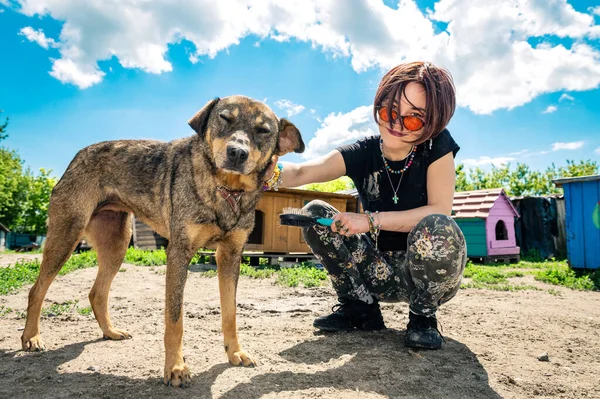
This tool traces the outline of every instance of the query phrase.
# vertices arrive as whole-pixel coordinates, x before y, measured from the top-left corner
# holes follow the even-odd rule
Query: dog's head
[[[244,96],[232,96],[221,99],[217,98],[209,102],[189,120],[189,124],[201,137],[208,144],[213,162],[218,168],[231,173],[245,175],[264,170],[274,154],[281,155],[291,152],[303,153],[305,147],[299,131],[292,123],[285,119],[279,119],[271,109],[264,103]]]

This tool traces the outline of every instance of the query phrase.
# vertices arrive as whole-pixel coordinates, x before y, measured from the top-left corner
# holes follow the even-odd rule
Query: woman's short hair
[[[385,106],[391,112],[394,103],[400,104],[401,97],[405,94],[406,86],[411,82],[419,83],[424,88],[426,95],[426,103],[424,115],[424,126],[421,133],[413,140],[413,144],[420,144],[436,136],[447,126],[454,113],[456,105],[455,88],[451,74],[445,69],[428,62],[420,62],[403,63],[389,70],[382,79],[376,93],[374,103],[374,119],[379,124],[378,107]],[[390,117],[390,130],[394,123]]]

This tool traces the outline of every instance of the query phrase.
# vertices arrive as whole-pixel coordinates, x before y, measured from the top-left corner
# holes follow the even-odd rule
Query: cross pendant
[[[392,198],[394,202],[394,204],[397,204],[398,200],[398,198],[396,194],[395,194],[393,198]]]

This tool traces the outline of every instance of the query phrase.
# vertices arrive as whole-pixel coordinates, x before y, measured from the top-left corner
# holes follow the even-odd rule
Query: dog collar
[[[218,186],[217,191],[229,204],[234,212],[238,212],[238,203],[244,191],[239,191],[231,190],[227,188],[222,186]]]

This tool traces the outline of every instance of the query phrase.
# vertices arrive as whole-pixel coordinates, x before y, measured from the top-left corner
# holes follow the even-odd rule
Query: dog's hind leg
[[[45,350],[45,346],[40,336],[40,317],[42,305],[50,285],[64,264],[70,257],[81,238],[89,217],[80,208],[80,213],[69,213],[68,207],[50,203],[47,237],[44,247],[42,260],[38,277],[35,283],[29,291],[26,325],[21,338],[22,348],[26,351],[36,351]]]
[[[121,340],[132,337],[127,331],[114,328],[110,319],[108,308],[108,301],[110,286],[122,263],[132,234],[131,215],[125,212],[111,211],[101,211],[93,216],[85,231],[85,235],[98,254],[98,270],[96,280],[88,296],[96,319],[103,333],[105,339]]]

